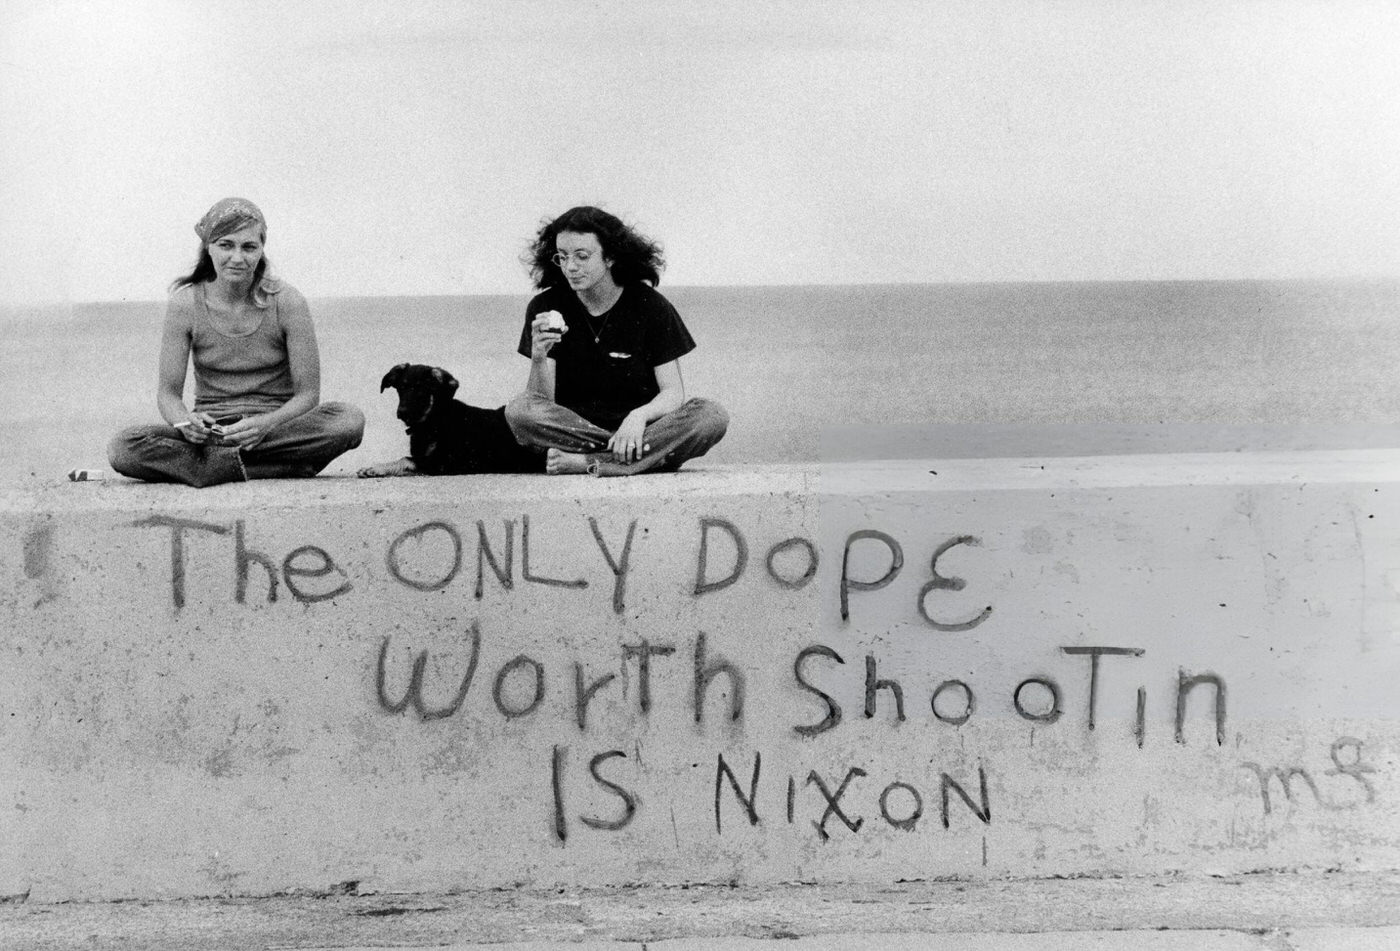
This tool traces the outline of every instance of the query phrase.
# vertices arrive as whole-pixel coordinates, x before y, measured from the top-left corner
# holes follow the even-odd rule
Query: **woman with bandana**
[[[312,477],[333,459],[361,442],[364,415],[349,403],[320,403],[320,362],[313,324],[306,300],[293,287],[271,276],[263,249],[267,225],[258,207],[243,199],[229,198],[216,203],[194,227],[201,243],[197,267],[173,283],[162,334],[156,404],[165,424],[133,426],[116,435],[108,447],[112,469],[133,478],[155,482],[177,482],[199,487],[250,479]],[[195,408],[189,409],[184,400],[186,371],[193,363]]]

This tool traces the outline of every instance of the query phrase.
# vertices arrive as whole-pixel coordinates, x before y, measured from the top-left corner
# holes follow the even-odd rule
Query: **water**
[[[731,433],[706,459],[725,464],[839,459],[1249,448],[1255,446],[1400,445],[1400,282],[1303,282],[1297,281],[661,288],[678,307],[700,346],[682,362],[688,392],[717,399],[731,411]],[[121,424],[155,420],[154,387],[163,303],[122,303],[0,313],[5,386],[0,404],[0,433],[9,449],[0,460],[0,485],[59,479],[73,466],[106,467],[104,442]],[[339,473],[404,454],[407,442],[393,416],[393,394],[377,390],[384,371],[401,361],[445,366],[463,383],[458,397],[478,405],[500,406],[523,387],[529,363],[514,352],[528,295],[312,299],[323,362],[323,398],[354,401],[370,418],[365,444],[328,470]]]

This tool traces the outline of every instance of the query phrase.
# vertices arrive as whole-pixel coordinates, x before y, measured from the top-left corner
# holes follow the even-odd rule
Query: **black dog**
[[[459,382],[443,369],[404,362],[390,369],[381,382],[381,392],[393,386],[400,397],[396,416],[405,424],[410,440],[410,455],[392,462],[360,469],[357,474],[363,478],[415,475],[448,475],[494,473],[539,473],[545,471],[545,455],[518,445],[505,419],[504,406],[493,410],[470,406],[453,398]]]

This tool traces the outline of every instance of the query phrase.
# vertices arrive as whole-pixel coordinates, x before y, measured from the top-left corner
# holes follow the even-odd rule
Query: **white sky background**
[[[1385,2],[1009,2],[474,2],[6,1],[0,25],[0,304],[162,298],[167,283],[195,260],[194,222],[216,198],[242,194],[269,216],[269,254],[279,272],[311,296],[529,292],[519,255],[541,218],[582,202],[602,205],[663,242],[670,263],[665,284],[1400,276],[1400,4]]]

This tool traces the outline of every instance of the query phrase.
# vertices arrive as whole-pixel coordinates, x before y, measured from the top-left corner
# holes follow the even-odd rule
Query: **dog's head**
[[[392,387],[398,392],[399,402],[396,415],[410,430],[424,423],[433,413],[435,409],[451,401],[459,385],[457,380],[448,372],[440,368],[417,364],[402,363],[393,367],[381,380],[381,392]]]

